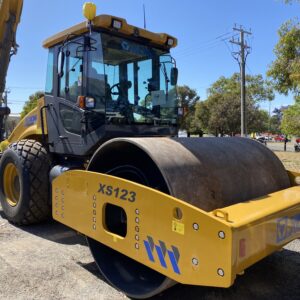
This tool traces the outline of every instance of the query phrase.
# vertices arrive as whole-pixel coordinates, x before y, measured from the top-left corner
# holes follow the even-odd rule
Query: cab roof
[[[109,15],[99,15],[92,21],[93,27],[105,29],[112,32],[118,32],[125,35],[130,36],[136,36],[134,37],[145,39],[152,43],[169,48],[176,47],[177,45],[177,39],[165,33],[154,33],[147,30],[136,27],[128,24],[125,19]],[[64,41],[68,36],[74,34],[79,35],[88,32],[87,22],[82,22],[51,37],[47,39],[43,42],[43,48],[49,48]],[[112,25],[114,20],[122,22],[121,28],[117,30]],[[173,39],[173,45],[168,45],[168,39]]]

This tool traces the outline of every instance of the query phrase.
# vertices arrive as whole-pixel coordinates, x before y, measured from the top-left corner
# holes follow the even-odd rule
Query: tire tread
[[[22,158],[22,164],[24,168],[27,168],[30,179],[30,200],[27,212],[24,214],[24,218],[20,221],[16,223],[19,225],[27,225],[35,223],[39,223],[48,219],[51,214],[51,206],[49,202],[49,184],[48,175],[51,165],[48,153],[40,142],[33,140],[21,140],[8,146]]]

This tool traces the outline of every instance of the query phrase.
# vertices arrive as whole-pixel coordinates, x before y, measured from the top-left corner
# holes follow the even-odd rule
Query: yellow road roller
[[[37,107],[25,117],[7,140],[1,144],[3,150],[0,163],[0,198],[3,211],[8,220],[19,225],[27,225],[40,222],[51,217],[85,235],[92,254],[100,271],[110,284],[131,297],[143,299],[158,294],[177,283],[230,288],[238,274],[291,241],[300,237],[300,173],[286,171],[277,157],[261,143],[245,138],[176,138],[180,108],[176,92],[178,71],[170,50],[178,44],[176,38],[166,33],[154,33],[128,24],[125,19],[107,15],[95,16],[95,6],[88,2],[83,9],[87,20],[46,40],[43,46],[49,50],[45,96],[39,100]]]

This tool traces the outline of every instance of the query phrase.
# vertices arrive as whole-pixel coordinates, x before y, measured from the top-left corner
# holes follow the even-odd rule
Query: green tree
[[[283,115],[282,108],[275,108],[273,111],[273,115],[271,117],[269,121],[269,128],[271,133],[276,134],[280,134],[281,132],[280,126],[281,128],[281,123]]]
[[[195,131],[198,131],[198,134],[203,135],[204,132],[208,132],[208,124],[210,115],[209,108],[207,102],[208,101],[198,101],[195,106],[195,110],[193,118],[193,129],[195,129],[194,132],[195,134]]]
[[[262,75],[246,75],[246,79],[247,99],[256,102],[256,103],[267,100],[272,101],[274,98],[273,88],[270,82],[263,79]],[[240,73],[234,73],[231,77],[225,78],[227,77],[222,76],[214,83],[212,85],[208,90],[209,95],[223,94],[227,94],[232,96],[236,96],[240,97]]]
[[[21,119],[25,117],[27,114],[37,106],[37,100],[44,96],[44,92],[40,91],[38,91],[31,95],[30,94],[28,101],[26,101],[23,107],[21,114]]]
[[[270,121],[270,132],[274,134],[280,134],[281,132],[281,128],[280,130],[281,125],[281,121],[276,115],[272,115],[274,116],[271,116]]]
[[[274,88],[280,93],[286,95],[290,92],[294,94],[296,101],[299,101],[300,91],[300,54],[299,50],[300,46],[300,22],[297,20],[289,20],[282,25],[278,32],[279,36],[279,41],[275,47],[274,51],[276,58],[272,63],[267,71],[267,75],[272,78]]]
[[[287,135],[291,135],[300,136],[300,104],[296,102],[296,104],[291,106],[283,112],[283,116],[281,126],[282,132],[286,134]]]
[[[184,86],[178,86],[177,90],[179,103],[183,107],[184,113],[184,114],[181,119],[180,124],[180,129],[185,130],[190,134],[192,133],[196,133],[197,130],[194,123],[194,118],[196,103],[198,103],[200,99],[200,98],[197,94],[196,90],[189,87],[186,85],[182,85]]]
[[[194,123],[198,124],[205,132],[217,135],[220,134],[222,135],[227,134],[232,135],[240,132],[240,75],[236,73],[228,78],[221,76],[208,90],[208,99],[197,104],[194,117],[195,117]],[[251,76],[247,74],[246,79],[247,91],[246,96],[247,124],[248,132],[257,131],[263,131],[267,129],[268,121],[268,113],[259,109],[259,102],[266,100],[271,100],[275,97],[268,82],[264,80],[261,75]]]
[[[267,111],[261,109],[257,106],[255,106],[250,108],[250,111],[248,119],[248,132],[263,132],[268,130],[269,120],[269,115]]]

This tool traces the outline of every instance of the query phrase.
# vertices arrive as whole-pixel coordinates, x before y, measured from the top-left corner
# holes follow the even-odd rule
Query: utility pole
[[[241,81],[241,134],[242,138],[247,136],[246,120],[246,90],[245,73],[245,69],[247,56],[250,52],[250,48],[245,41],[245,34],[249,35],[253,34],[251,32],[244,30],[242,26],[241,25],[239,29],[236,26],[232,29],[240,33],[240,38],[236,40],[235,41],[234,36],[230,41],[231,43],[239,46],[240,47],[240,51],[239,52],[235,52],[233,53],[234,57],[238,62],[240,67]],[[235,56],[238,55],[238,57]]]

